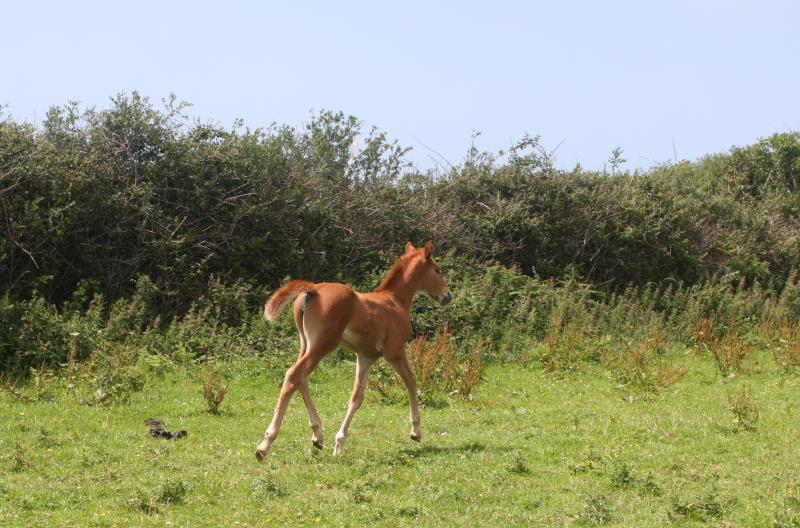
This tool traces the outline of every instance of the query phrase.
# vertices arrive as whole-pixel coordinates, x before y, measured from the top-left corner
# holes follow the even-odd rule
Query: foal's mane
[[[398,258],[383,280],[373,291],[378,292],[387,290],[394,286],[402,277],[405,267],[414,255],[413,253],[411,254],[405,254]]]

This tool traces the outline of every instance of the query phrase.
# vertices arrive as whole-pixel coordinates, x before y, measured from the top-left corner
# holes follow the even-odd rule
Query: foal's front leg
[[[371,367],[377,359],[376,357],[357,355],[357,362],[356,373],[353,390],[348,405],[347,412],[341,427],[335,438],[334,456],[338,456],[342,453],[348,432],[349,427],[355,413],[363,403],[365,384]]]
[[[400,376],[407,388],[409,398],[411,429],[410,438],[417,442],[421,441],[420,418],[418,402],[416,377],[404,352],[398,359],[392,361],[392,365]]]

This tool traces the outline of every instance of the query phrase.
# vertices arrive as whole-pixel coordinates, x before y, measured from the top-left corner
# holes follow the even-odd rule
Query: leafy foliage
[[[376,128],[364,133],[357,118],[334,112],[319,112],[301,130],[279,125],[253,130],[238,122],[232,129],[191,121],[186,115],[188,105],[169,97],[161,109],[137,93],[112,97],[108,108],[83,110],[75,104],[52,108],[40,128],[0,115],[0,199],[3,215],[0,266],[1,287],[16,300],[39,294],[51,303],[62,304],[83,283],[112,301],[132,294],[141,275],[151,278],[154,308],[164,316],[182,313],[206,292],[212,276],[227,284],[240,280],[272,289],[287,276],[360,282],[384,267],[406,241],[433,238],[442,252],[468,256],[480,263],[498,262],[538,277],[577,275],[587,282],[615,286],[656,283],[668,278],[691,284],[719,273],[736,273],[750,282],[782,284],[789,271],[800,264],[800,197],[800,133],[781,134],[696,162],[660,166],[645,174],[620,172],[621,148],[612,153],[613,174],[558,170],[537,137],[526,136],[500,157],[471,147],[464,163],[445,171],[419,172],[404,161],[405,150]]]
[[[483,153],[473,144],[462,163],[444,170],[422,172],[404,162],[406,150],[377,129],[363,131],[361,121],[341,113],[321,111],[299,129],[278,125],[252,130],[240,122],[230,129],[189,120],[186,105],[171,97],[160,107],[135,92],[114,97],[106,109],[82,109],[74,103],[52,108],[40,128],[0,115],[0,230],[0,371],[24,374],[42,365],[51,368],[127,349],[177,360],[277,352],[293,346],[294,330],[286,318],[277,327],[264,325],[255,314],[268,292],[290,277],[348,282],[364,290],[373,287],[407,240],[435,239],[442,266],[456,297],[445,312],[423,302],[414,305],[415,336],[430,339],[448,322],[456,351],[482,344],[481,359],[540,360],[550,372],[573,371],[596,362],[608,363],[623,384],[653,387],[679,380],[682,372],[665,370],[657,357],[671,343],[690,343],[714,357],[722,374],[739,371],[754,347],[767,343],[777,363],[788,373],[797,365],[794,327],[800,315],[800,288],[795,270],[800,267],[799,133],[780,134],[697,161],[664,165],[641,174],[622,171],[622,148],[612,152],[612,174],[557,169],[537,137],[525,136],[505,153]],[[658,346],[637,348],[649,339],[643,329],[664,328]],[[714,334],[704,341],[693,328],[714,317]],[[270,361],[283,364],[287,355],[275,353]]]

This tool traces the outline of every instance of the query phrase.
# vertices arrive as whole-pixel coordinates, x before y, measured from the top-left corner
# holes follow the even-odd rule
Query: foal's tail
[[[291,300],[301,293],[307,293],[312,294],[316,293],[316,288],[314,284],[308,281],[298,280],[292,280],[286,284],[275,292],[269,299],[265,305],[264,312],[264,318],[270,321],[274,320]]]

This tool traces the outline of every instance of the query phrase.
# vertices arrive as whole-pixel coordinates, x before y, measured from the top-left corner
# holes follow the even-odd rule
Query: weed
[[[284,487],[277,483],[272,479],[266,476],[259,476],[254,481],[252,491],[252,495],[260,497],[285,497],[289,494]]]
[[[721,374],[726,375],[736,374],[741,371],[745,360],[752,356],[753,351],[753,347],[741,337],[737,335],[735,331],[729,330],[719,345],[711,350],[716,364]]]
[[[719,492],[716,487],[712,486],[711,488],[698,494],[682,496],[674,496],[671,500],[670,508],[667,514],[673,519],[682,518],[699,521],[706,521],[720,518],[724,512],[724,501],[720,496]]]
[[[482,379],[485,369],[485,365],[481,357],[481,348],[479,345],[473,352],[466,356],[463,363],[460,367],[461,373],[456,389],[458,393],[462,398],[471,399],[477,386]]]
[[[626,385],[645,388],[647,389],[652,388],[652,381],[648,367],[647,358],[647,346],[646,342],[630,344],[623,342],[623,348],[619,352],[611,365],[616,378],[622,383]]]
[[[599,473],[603,467],[603,461],[601,456],[592,450],[590,450],[584,454],[581,459],[575,462],[571,462],[567,465],[573,474],[577,474],[590,472]]]
[[[165,505],[176,504],[182,501],[187,492],[187,484],[182,480],[171,480],[163,483],[160,489],[157,497],[159,502]]]
[[[415,518],[419,517],[422,513],[421,509],[417,506],[405,506],[397,509],[396,514],[401,517],[411,518]]]
[[[153,514],[159,512],[162,507],[167,507],[182,502],[188,490],[187,484],[182,480],[168,480],[161,485],[158,489],[152,490],[137,490],[129,500],[129,504],[132,509],[140,511],[147,514]]]
[[[705,350],[710,350],[717,347],[720,341],[720,332],[715,317],[698,317],[691,332],[691,336],[694,343],[694,348],[697,352]]]
[[[689,372],[689,367],[684,366],[678,367],[673,367],[663,363],[661,363],[653,367],[652,374],[655,386],[659,388],[665,388],[678,382],[684,378]]]
[[[581,519],[592,524],[605,524],[611,521],[611,515],[612,511],[610,502],[607,496],[600,494],[591,494],[586,497],[585,501],[584,510]]]
[[[662,330],[658,328],[652,328],[643,340],[635,340],[631,342],[623,341],[621,349],[614,355],[607,351],[603,356],[603,360],[610,368],[619,382],[631,387],[651,392],[664,388],[680,381],[688,372],[688,367],[675,367],[668,364],[662,358],[664,351],[664,335]],[[655,364],[652,359],[654,356],[659,358]]]
[[[774,514],[769,525],[770,528],[800,528],[800,512],[789,510],[783,510]]]
[[[457,375],[457,362],[455,352],[449,331],[446,325],[444,330],[436,334],[432,340],[428,340],[425,336],[420,336],[409,343],[406,349],[409,361],[415,373],[417,381],[423,391],[431,391],[437,388],[448,388],[455,383]]]
[[[144,377],[141,371],[134,366],[136,361],[137,351],[129,346],[119,345],[113,348],[112,353],[102,355],[96,354],[82,367],[81,384],[87,385],[94,390],[91,400],[85,400],[86,403],[102,404],[123,403],[128,403],[133,394],[142,390],[144,386]]]
[[[485,369],[485,365],[481,357],[481,347],[480,343],[468,354],[462,355],[457,352],[447,325],[431,339],[421,336],[409,342],[406,349],[410,365],[415,373],[419,388],[422,393],[421,403],[438,409],[445,403],[437,394],[455,395],[463,399],[471,399],[475,389],[482,379]],[[402,385],[398,376],[385,366],[378,366],[373,372],[369,382],[370,386],[376,389],[386,401],[396,402],[404,397],[405,391],[398,392],[397,387]]]
[[[739,373],[743,367],[743,363],[753,355],[753,346],[737,333],[736,321],[731,320],[724,332],[719,326],[714,318],[698,318],[694,331],[695,350],[709,353],[714,360],[718,370],[724,377]]]
[[[43,427],[41,427],[37,440],[38,444],[42,447],[47,448],[56,447],[62,444],[59,438],[53,436],[52,433]]]
[[[143,490],[137,490],[129,500],[129,505],[132,509],[140,511],[147,514],[151,514],[158,511],[159,506],[153,495]]]
[[[508,470],[512,473],[520,475],[524,475],[529,473],[530,469],[527,464],[525,458],[518,452],[514,452],[513,461],[508,465]]]
[[[609,477],[612,485],[618,488],[626,488],[633,484],[635,480],[633,473],[629,465],[623,461],[618,461],[612,465]]]
[[[770,348],[770,352],[776,364],[781,371],[785,373],[793,373],[800,365],[800,327],[783,326],[777,330],[768,334],[774,335]],[[768,332],[761,332],[765,334]]]
[[[54,398],[54,390],[56,386],[55,381],[56,377],[54,373],[46,364],[42,363],[39,367],[30,369],[30,378],[32,387],[34,391],[34,397],[35,401],[52,401]]]
[[[662,489],[657,483],[652,473],[648,473],[642,480],[640,484],[640,488],[641,494],[645,495],[654,496],[662,496]]]
[[[33,466],[26,451],[19,441],[17,441],[13,450],[11,453],[12,470],[17,473],[25,471]]]
[[[371,495],[374,489],[369,483],[357,483],[350,492],[350,498],[354,504],[367,504],[373,501]]]
[[[137,363],[137,367],[151,376],[162,378],[167,374],[174,371],[175,365],[169,357],[163,355],[144,353],[139,356]]]
[[[770,528],[800,528],[800,486],[794,481],[789,481],[787,484],[782,506],[773,516],[770,524]]]
[[[736,424],[746,430],[751,431],[755,429],[755,425],[759,418],[759,412],[757,407],[751,396],[751,389],[744,384],[738,393],[729,393],[727,396],[730,411],[733,413]]]
[[[562,327],[561,320],[556,317],[542,345],[538,346],[540,359],[546,371],[550,373],[557,373],[574,372],[578,370],[584,346],[584,335],[580,328],[572,323]]]
[[[201,391],[206,402],[207,410],[209,413],[215,415],[221,413],[219,408],[225,397],[228,387],[227,385],[221,386],[221,376],[217,370],[210,370],[206,376],[202,384]]]

